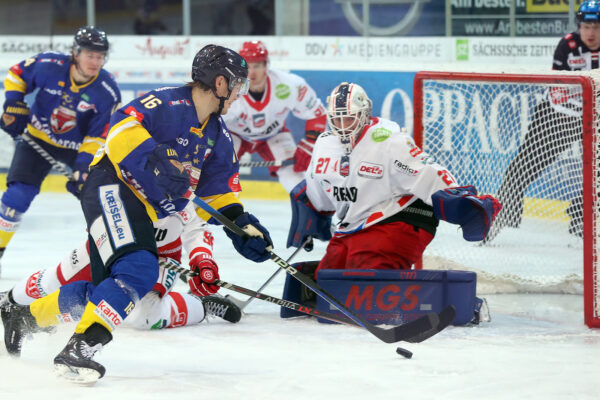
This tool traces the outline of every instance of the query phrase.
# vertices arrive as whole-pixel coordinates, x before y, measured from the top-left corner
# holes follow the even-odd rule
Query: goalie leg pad
[[[287,247],[301,247],[302,245],[309,236],[320,240],[327,241],[331,239],[331,215],[322,214],[318,212],[309,205],[309,200],[306,194],[306,183],[303,179],[299,184],[294,187],[290,194],[292,211],[292,219],[288,235],[287,243]]]
[[[319,270],[317,282],[322,288],[362,317],[375,324],[387,324],[398,325],[418,318],[430,312],[438,312],[451,303],[456,309],[455,325],[463,325],[472,321],[477,304],[476,295],[476,276],[475,272],[459,271],[403,270],[381,270],[371,269],[349,270]],[[341,313],[331,306],[324,300],[317,296],[317,310],[332,313]],[[331,323],[327,320],[319,319],[319,322]]]
[[[316,294],[287,273],[283,291],[282,299],[308,306],[314,308]],[[312,276],[318,265],[319,261],[293,263],[292,266],[307,275]],[[306,314],[285,307],[281,307],[280,314],[280,318],[288,318],[300,316],[305,316]]]

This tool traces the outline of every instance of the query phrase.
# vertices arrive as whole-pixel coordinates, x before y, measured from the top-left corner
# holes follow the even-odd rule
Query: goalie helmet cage
[[[589,327],[600,327],[600,310],[597,245],[598,225],[598,139],[599,115],[597,98],[600,93],[600,71],[580,72],[554,71],[537,75],[445,72],[418,72],[414,81],[414,137],[416,144],[438,162],[449,169],[460,185],[474,184],[480,193],[494,194],[508,205],[499,215],[490,231],[490,240],[485,243],[466,243],[457,227],[442,222],[434,239],[415,268],[441,268],[474,270],[478,272],[478,291],[486,293],[526,292],[583,294],[585,322]],[[514,161],[523,143],[535,142],[533,131],[545,138],[527,157]],[[577,231],[572,209],[577,201],[583,199],[583,229]],[[516,189],[525,179],[527,188]],[[512,162],[513,180],[507,171]],[[551,153],[551,161],[541,161]],[[503,180],[506,187],[499,193]]]

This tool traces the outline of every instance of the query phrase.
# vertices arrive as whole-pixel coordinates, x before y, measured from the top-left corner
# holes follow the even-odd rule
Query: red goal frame
[[[596,213],[594,209],[594,201],[598,193],[596,180],[597,172],[596,154],[597,142],[594,119],[600,120],[596,107],[595,83],[591,77],[585,75],[565,74],[532,75],[522,74],[443,72],[423,71],[417,73],[414,79],[413,90],[414,126],[414,140],[419,147],[423,147],[423,136],[424,132],[423,119],[424,114],[423,103],[424,94],[423,89],[424,81],[432,80],[493,82],[555,84],[568,84],[581,86],[582,90],[583,116],[582,115],[583,165],[583,262],[584,306],[585,323],[591,328],[600,328],[600,301],[598,289],[598,268],[597,241],[595,234],[598,230],[596,223]],[[421,268],[423,263],[418,263],[415,268]]]

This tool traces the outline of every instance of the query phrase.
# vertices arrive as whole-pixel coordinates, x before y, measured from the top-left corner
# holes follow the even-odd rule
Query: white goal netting
[[[598,317],[598,283],[596,277],[596,248],[597,172],[596,142],[597,120],[595,79],[600,76],[598,72],[530,76],[500,74],[419,73],[415,81],[415,140],[441,164],[447,167],[462,185],[474,184],[480,193],[492,194],[499,198],[504,207],[495,222],[485,243],[466,243],[455,226],[441,223],[438,234],[425,253],[423,268],[445,267],[476,270],[478,274],[480,292],[535,292],[586,293],[586,300],[594,303],[594,318]],[[583,273],[586,262],[589,273]]]

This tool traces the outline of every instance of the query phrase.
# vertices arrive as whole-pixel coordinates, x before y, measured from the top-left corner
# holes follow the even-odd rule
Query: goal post
[[[491,229],[489,239],[483,243],[465,243],[457,229],[441,222],[436,238],[426,250],[422,263],[424,268],[448,265],[476,271],[487,292],[583,293],[585,322],[590,327],[600,327],[600,284],[598,278],[598,171],[598,130],[600,122],[597,98],[600,94],[600,70],[580,72],[553,72],[533,75],[500,73],[418,72],[414,81],[414,138],[417,145],[452,172],[460,185],[474,184],[479,192],[496,195],[504,206]]]

